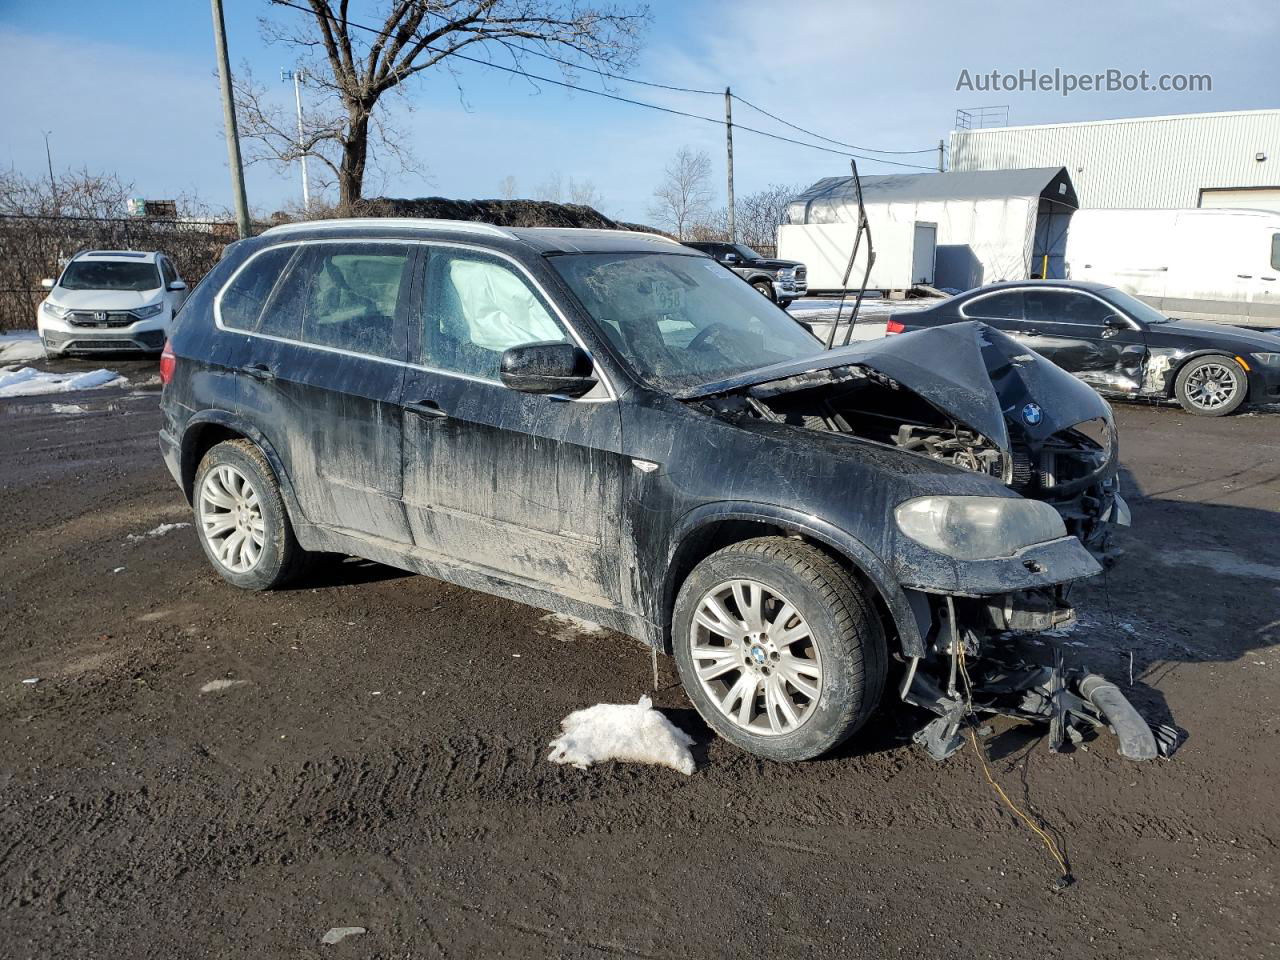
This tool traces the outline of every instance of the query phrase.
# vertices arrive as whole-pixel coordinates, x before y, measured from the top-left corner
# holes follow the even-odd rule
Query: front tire
[[[1247,375],[1238,362],[1227,356],[1211,355],[1192,360],[1179,371],[1175,381],[1175,395],[1182,407],[1193,415],[1211,417],[1225,416],[1237,410],[1245,401],[1248,391]]]
[[[880,701],[885,681],[887,652],[882,627],[870,603],[850,574],[818,548],[790,538],[764,537],[733,544],[709,556],[693,570],[680,589],[673,613],[672,638],[677,668],[687,694],[706,722],[721,736],[750,753],[780,761],[800,761],[817,757],[843,742],[863,724]]]
[[[226,581],[243,589],[260,591],[273,589],[286,583],[301,567],[306,555],[296,540],[274,472],[260,449],[246,439],[221,442],[207,452],[197,471],[193,491],[194,524],[198,538],[211,564]]]
[[[751,285],[760,293],[770,300],[776,302],[773,285],[770,281],[761,279],[752,282]]]

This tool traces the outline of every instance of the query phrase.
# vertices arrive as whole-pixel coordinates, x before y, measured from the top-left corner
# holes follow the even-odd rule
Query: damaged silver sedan
[[[246,589],[271,589],[297,575],[308,552],[348,553],[607,625],[673,654],[688,696],[712,728],[747,751],[783,761],[817,757],[851,736],[880,704],[886,688],[933,715],[916,739],[937,758],[948,756],[972,716],[998,712],[1048,724],[1055,745],[1092,727],[1112,727],[1126,757],[1155,757],[1162,742],[1107,680],[1037,659],[1022,638],[1071,624],[1070,585],[1101,572],[1093,553],[1129,514],[1117,487],[1117,436],[1109,407],[1092,389],[994,329],[971,321],[830,352],[786,314],[704,256],[658,237],[624,232],[504,228],[436,221],[364,220],[292,225],[234,245],[187,304],[165,353],[162,452],[193,507],[205,553],[224,579]]]

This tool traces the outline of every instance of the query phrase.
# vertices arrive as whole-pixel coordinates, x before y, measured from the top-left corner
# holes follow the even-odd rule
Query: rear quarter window
[[[218,319],[222,326],[231,329],[249,331],[255,330],[269,296],[295,249],[291,246],[270,248],[250,258],[221,292],[217,309]]]
[[[1271,269],[1280,270],[1280,232],[1272,235],[1271,252]]]

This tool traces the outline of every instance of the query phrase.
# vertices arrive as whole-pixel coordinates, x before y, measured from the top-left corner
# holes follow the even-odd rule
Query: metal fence
[[[235,224],[225,222],[145,219],[104,219],[73,217],[43,217],[0,215],[0,330],[28,329],[35,326],[37,307],[46,294],[39,281],[58,276],[67,260],[79,251],[91,249],[161,251],[170,256],[187,284],[194,285],[219,260],[224,246],[237,238]]]

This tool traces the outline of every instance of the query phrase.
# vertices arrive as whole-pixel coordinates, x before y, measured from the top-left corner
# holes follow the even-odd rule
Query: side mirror
[[[1117,315],[1110,315],[1104,320],[1104,325],[1107,329],[1116,331],[1129,330],[1131,327],[1130,323],[1124,318]]]
[[[532,394],[558,394],[570,397],[578,397],[590,391],[597,384],[590,356],[573,344],[561,342],[539,342],[512,347],[503,352],[500,362],[500,377],[504,385],[511,389]]]
[[[56,283],[55,279],[49,278],[45,278],[41,280],[41,287],[44,289],[53,289]]]
[[[723,257],[723,263],[735,263],[739,262],[739,258],[737,254],[733,253],[726,253]]]
[[[183,291],[187,289],[187,285],[184,281],[176,280],[167,284],[167,289],[170,291]]]

